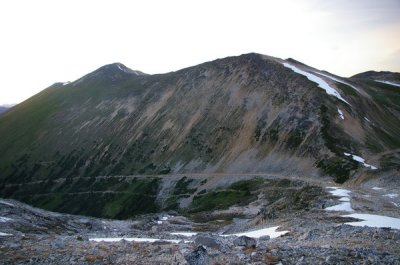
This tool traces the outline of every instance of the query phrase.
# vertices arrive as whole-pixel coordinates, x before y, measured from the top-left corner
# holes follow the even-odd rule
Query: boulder
[[[208,236],[197,236],[194,241],[196,245],[200,245],[220,250],[221,252],[225,253],[229,251],[229,247],[218,239]]]
[[[241,236],[237,238],[232,243],[237,246],[242,246],[247,248],[254,247],[252,248],[256,247],[257,243],[255,239],[245,236]]]
[[[188,265],[205,265],[209,264],[209,259],[207,251],[203,246],[199,246],[192,252],[187,255],[184,256],[185,260],[190,264]]]

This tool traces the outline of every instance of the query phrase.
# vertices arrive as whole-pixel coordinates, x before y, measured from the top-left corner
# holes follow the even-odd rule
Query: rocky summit
[[[0,115],[0,264],[400,264],[400,139],[400,73],[370,71],[346,78],[313,68],[293,59],[283,59],[253,53],[220,59],[166,74],[149,75],[117,63],[104,66],[72,82],[57,83]]]

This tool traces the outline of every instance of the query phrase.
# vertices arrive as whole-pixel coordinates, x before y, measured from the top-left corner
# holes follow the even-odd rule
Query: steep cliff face
[[[291,59],[286,60],[255,54],[221,59],[167,74],[151,75],[131,70],[120,64],[107,65],[71,83],[57,83],[19,105],[0,117],[0,162],[1,196],[12,197],[51,194],[57,189],[57,183],[71,182],[103,176],[154,175],[185,173],[261,173],[305,176],[330,176],[339,182],[365,174],[379,175],[385,170],[399,170],[400,103],[400,90],[395,86],[366,79],[362,77],[348,79],[322,72]],[[61,190],[65,193],[84,192],[90,185],[71,185],[71,188]],[[28,189],[29,183],[41,183],[41,188]]]

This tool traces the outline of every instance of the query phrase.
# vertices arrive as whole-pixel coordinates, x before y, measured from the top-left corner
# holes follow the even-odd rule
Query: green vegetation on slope
[[[334,177],[335,182],[339,183],[343,183],[349,179],[351,171],[358,169],[358,163],[346,156],[344,156],[344,152],[348,152],[348,150],[356,149],[352,145],[351,141],[347,140],[344,134],[340,133],[342,131],[337,127],[333,129],[333,125],[331,121],[332,114],[329,115],[329,109],[325,105],[321,105],[320,112],[320,117],[322,126],[321,128],[321,132],[326,145],[335,155],[334,157],[320,159],[315,165],[322,170],[325,174]]]
[[[190,197],[190,195],[196,191],[196,188],[189,188],[189,186],[193,181],[193,179],[188,178],[185,176],[183,177],[177,181],[172,192],[169,196],[169,197],[166,201],[166,205],[165,209],[168,210],[178,210],[179,206],[179,203],[178,203],[180,199]]]
[[[155,202],[158,190],[160,179],[158,178],[129,179],[114,177],[108,178],[84,178],[68,179],[61,184],[53,183],[50,179],[45,186],[41,183],[29,185],[24,185],[24,187],[14,191],[12,197],[35,206],[54,211],[98,217],[102,217],[120,219],[126,219],[141,214],[156,212],[160,209]]]
[[[251,180],[245,180],[234,183],[225,189],[218,189],[211,191],[203,193],[194,197],[191,205],[188,210],[188,212],[193,213],[205,211],[209,211],[222,209],[226,209],[234,205],[245,205],[256,199],[256,194],[255,192],[260,186],[264,181],[260,179],[253,179]]]

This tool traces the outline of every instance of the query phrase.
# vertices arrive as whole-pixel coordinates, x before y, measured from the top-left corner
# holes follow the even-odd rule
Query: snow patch
[[[13,221],[13,219],[5,217],[1,217],[0,215],[0,222],[4,223],[9,221]]]
[[[350,195],[351,191],[348,190],[335,187],[326,187],[333,190],[327,191],[330,193],[334,196],[340,197],[339,201],[343,201],[340,204],[332,206],[325,208],[325,210],[330,211],[346,211],[350,212],[354,211],[351,206],[350,199]]]
[[[71,83],[70,81],[66,81],[68,82],[65,82],[61,85],[65,86]]]
[[[164,216],[160,219],[164,221],[168,220],[169,217],[168,216]]]
[[[329,189],[334,189],[328,192],[330,193],[334,196],[343,197],[349,197],[351,193],[351,191],[344,189],[343,189],[336,187],[326,187]]]
[[[362,221],[349,222],[345,223],[354,226],[358,226],[379,227],[389,227],[395,229],[400,229],[400,219],[391,217],[377,215],[367,214],[360,214],[354,213],[356,214],[345,215],[342,217],[349,217],[364,220]]]
[[[0,199],[0,203],[6,205],[13,207],[14,207],[14,205],[5,201],[1,200]]]
[[[398,197],[398,194],[394,193],[390,193],[392,194],[385,194],[382,196],[388,197],[393,199],[394,198]]]
[[[157,224],[160,225],[164,222],[161,221],[157,221]]]
[[[90,238],[89,241],[100,242],[118,242],[122,240],[128,241],[131,242],[146,242],[153,243],[159,241],[161,241],[173,243],[178,243],[182,241],[180,240],[165,239],[149,238],[139,238],[135,237],[129,238],[118,237],[116,238]],[[190,243],[192,241],[183,241],[186,243]]]
[[[378,187],[374,187],[371,189],[376,190],[383,190],[383,188]]]
[[[360,92],[360,90],[356,87],[348,83],[333,77],[319,72],[314,72],[316,73],[323,76],[335,81],[346,85],[351,87],[357,91]]]
[[[364,165],[362,166],[369,168],[373,170],[375,170],[378,168],[374,166],[369,164],[365,163],[365,159],[362,158],[362,157],[348,153],[344,153],[345,156],[352,156],[352,159],[362,164]]]
[[[337,108],[339,115],[342,120],[344,120],[344,115],[342,111],[338,108]]]
[[[390,85],[400,87],[400,84],[388,81],[382,80],[374,80],[374,81],[387,84]]]
[[[0,236],[12,236],[12,234],[11,234],[0,232]]]
[[[363,118],[368,122],[371,123],[371,121],[366,117]]]
[[[284,66],[288,68],[299,74],[306,76],[309,80],[318,84],[320,88],[324,89],[328,95],[331,95],[336,97],[340,100],[350,105],[344,98],[342,98],[340,94],[332,87],[321,78],[315,75],[302,70],[288,63],[283,63]]]
[[[196,236],[198,233],[194,232],[172,232],[171,235],[178,235],[188,237]]]
[[[287,233],[289,233],[289,231],[276,231],[279,227],[280,226],[276,226],[274,227],[266,228],[257,230],[240,233],[233,234],[227,235],[222,235],[225,236],[245,236],[253,238],[259,238],[263,236],[270,236],[270,238],[274,238],[278,237]]]
[[[349,202],[343,202],[343,203],[329,207],[325,208],[325,210],[330,211],[345,211],[352,212],[354,211],[351,206],[351,203]]]

